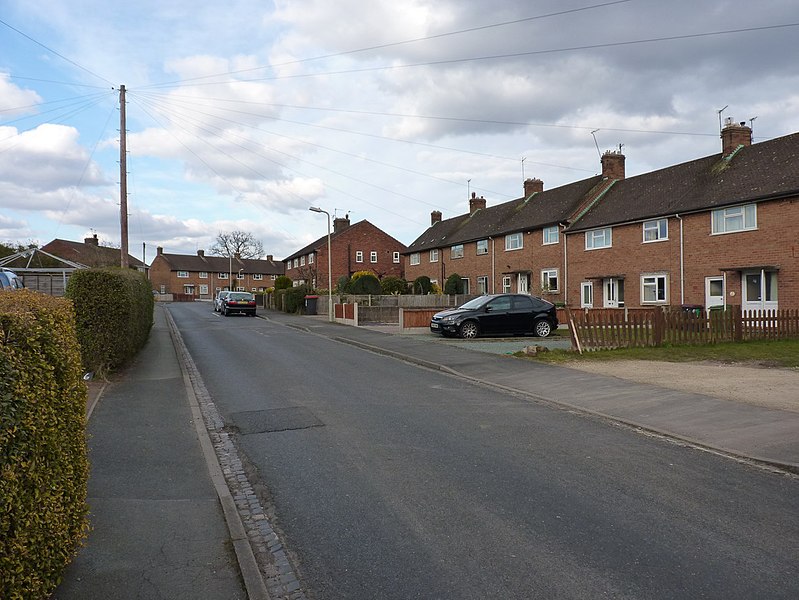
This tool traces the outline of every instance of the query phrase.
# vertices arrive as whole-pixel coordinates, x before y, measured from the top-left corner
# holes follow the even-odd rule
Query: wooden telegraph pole
[[[127,179],[126,156],[126,114],[125,85],[120,85],[119,102],[120,100],[120,216],[121,238],[121,268],[129,268],[128,253],[128,221],[127,198]]]

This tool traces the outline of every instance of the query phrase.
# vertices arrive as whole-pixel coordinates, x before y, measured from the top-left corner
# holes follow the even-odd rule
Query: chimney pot
[[[607,151],[601,156],[602,174],[606,179],[623,180],[625,177],[625,156],[621,152],[613,151]]]
[[[97,234],[93,234],[93,236],[88,238],[84,238],[84,244],[89,245],[99,246],[99,242]]]
[[[475,193],[473,191],[472,197],[469,201],[469,213],[474,214],[478,210],[486,208],[486,199],[483,197],[477,198]]]
[[[752,131],[750,127],[746,126],[746,122],[740,122],[740,124],[735,124],[731,121],[723,127],[721,132],[722,146],[722,156],[728,156],[734,152],[738,147],[742,146],[746,147],[752,145]]]

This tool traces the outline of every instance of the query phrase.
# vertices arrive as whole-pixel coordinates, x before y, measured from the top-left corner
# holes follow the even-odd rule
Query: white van
[[[6,268],[0,267],[0,289],[5,290],[15,290],[24,288],[23,282],[14,272]]]

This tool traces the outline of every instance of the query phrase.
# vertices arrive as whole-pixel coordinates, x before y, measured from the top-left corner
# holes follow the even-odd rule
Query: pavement
[[[91,468],[88,499],[92,531],[51,600],[88,600],[112,598],[197,598],[197,589],[205,600],[267,599],[271,596],[258,567],[210,437],[188,371],[162,306],[157,306],[151,338],[133,365],[107,385],[91,385],[88,425]],[[559,408],[625,425],[737,458],[799,474],[799,413],[772,409],[608,377],[506,356],[527,345],[564,343],[557,339],[482,340],[446,345],[425,335],[403,334],[395,327],[354,327],[327,322],[327,316],[302,316],[262,310],[258,315],[275,323],[325,337]]]

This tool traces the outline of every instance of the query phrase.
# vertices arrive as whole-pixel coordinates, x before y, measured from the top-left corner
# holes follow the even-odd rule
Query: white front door
[[[603,306],[606,308],[618,308],[624,306],[624,282],[622,279],[614,278],[608,278],[603,280],[604,298]]]
[[[529,289],[529,275],[525,273],[518,273],[517,278],[517,293],[523,294],[527,294]]]
[[[777,289],[778,279],[776,271],[771,271],[759,270],[761,271],[744,272],[742,275],[742,310],[776,310],[778,307],[778,291]]]
[[[709,310],[711,308],[717,306],[723,306],[725,303],[724,277],[705,277],[705,308]]]

